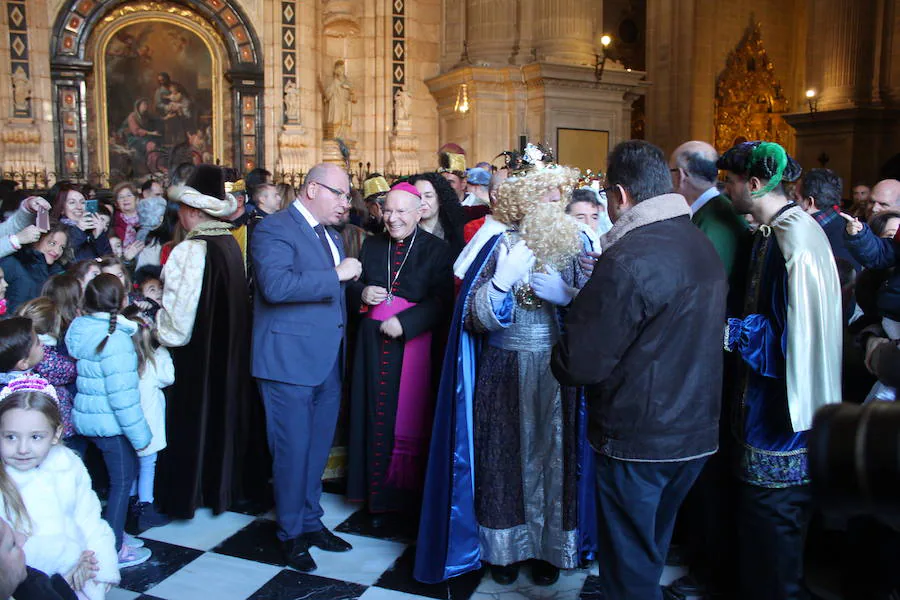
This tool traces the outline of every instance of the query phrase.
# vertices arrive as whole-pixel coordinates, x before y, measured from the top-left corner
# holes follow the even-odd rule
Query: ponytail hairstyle
[[[138,328],[132,339],[138,359],[138,371],[139,375],[143,375],[147,363],[149,362],[156,366],[154,355],[156,349],[160,345],[157,339],[151,324],[142,316],[140,307],[134,305],[130,305],[122,310],[122,316],[137,324]]]
[[[27,381],[23,390],[11,392],[0,400],[0,422],[7,412],[16,409],[40,411],[47,419],[54,433],[58,432],[61,427],[61,418],[57,401],[49,392],[38,391]],[[5,518],[12,525],[13,529],[29,535],[33,533],[33,524],[16,485],[9,476],[6,470],[6,466],[0,460],[0,489],[5,505]],[[42,382],[48,386],[45,381],[33,376],[19,379],[27,379]],[[17,380],[13,380],[9,385],[14,387]]]
[[[108,332],[105,338],[100,342],[95,350],[96,354],[102,353],[110,337],[116,329],[117,318],[126,292],[120,281],[114,274],[102,274],[90,281],[85,290],[83,308],[85,314],[106,312],[110,315]]]

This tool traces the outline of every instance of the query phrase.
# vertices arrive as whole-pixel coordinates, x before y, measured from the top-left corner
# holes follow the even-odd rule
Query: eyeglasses
[[[323,183],[318,181],[313,182],[331,192],[341,200],[345,202],[350,202],[350,196],[349,192],[343,192],[337,189],[331,187]]]

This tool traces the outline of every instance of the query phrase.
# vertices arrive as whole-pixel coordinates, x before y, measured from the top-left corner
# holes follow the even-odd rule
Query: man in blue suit
[[[251,242],[251,254],[256,276],[252,366],[265,405],[268,441],[273,458],[274,485],[279,538],[282,542],[288,565],[306,573],[317,569],[308,549],[313,545],[327,551],[350,551],[351,545],[335,535],[322,525],[321,480],[333,438],[340,403],[346,317],[344,294],[345,282],[359,278],[362,264],[354,258],[345,258],[341,239],[330,227],[338,223],[349,206],[349,180],[347,174],[334,164],[318,164],[309,171],[297,200],[290,207],[266,218],[257,227]]]

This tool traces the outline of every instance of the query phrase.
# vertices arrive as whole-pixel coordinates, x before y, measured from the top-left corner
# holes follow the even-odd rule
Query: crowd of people
[[[744,142],[720,155],[707,142],[688,141],[668,156],[647,141],[627,141],[611,150],[604,179],[581,180],[578,170],[555,163],[547,148],[532,145],[467,170],[462,150],[441,153],[437,170],[391,181],[374,172],[353,190],[349,174],[333,163],[313,166],[297,190],[259,168],[244,177],[219,166],[184,164],[160,179],[120,183],[107,195],[64,182],[26,199],[5,187],[0,239],[0,598],[103,598],[123,570],[147,561],[151,553],[133,533],[193,516],[199,506],[219,513],[242,506],[276,506],[277,532],[288,566],[308,573],[318,568],[309,548],[344,553],[353,547],[323,525],[322,480],[337,429],[347,438],[346,497],[363,505],[373,528],[404,527],[417,537],[414,577],[429,584],[488,566],[495,582],[511,585],[526,565],[535,584],[552,585],[563,571],[598,561],[602,588],[608,600],[704,597],[804,599],[804,538],[817,504],[810,491],[807,444],[815,410],[828,404],[895,400],[900,333],[900,280],[893,270],[900,213],[900,181],[854,186],[852,200],[842,201],[843,181],[827,168],[804,170],[778,143]],[[887,598],[896,583],[891,569],[866,574],[867,598]],[[658,584],[665,564],[674,559],[673,541],[690,573],[664,589]],[[867,522],[862,540],[878,539],[892,553],[896,536]]]

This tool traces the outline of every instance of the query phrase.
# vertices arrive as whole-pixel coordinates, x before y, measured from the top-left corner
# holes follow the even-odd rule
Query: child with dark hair
[[[142,316],[153,322],[157,313],[161,307],[163,291],[163,286],[161,274],[162,270],[161,266],[146,265],[138,269],[135,275],[135,286],[138,297],[135,303],[141,310]]]
[[[4,386],[12,379],[30,371],[37,364],[42,360],[44,351],[43,346],[34,331],[32,321],[23,317],[15,317],[0,321],[0,387]]]
[[[41,296],[46,297],[52,300],[60,316],[60,328],[58,338],[61,343],[69,326],[80,313],[83,295],[83,288],[79,280],[73,275],[66,273],[51,277],[44,285],[41,291]]]
[[[33,367],[35,373],[45,379],[54,387],[58,399],[63,431],[62,437],[65,441],[76,435],[71,416],[73,404],[73,397],[70,390],[76,379],[76,363],[71,357],[57,349],[61,326],[61,318],[57,308],[51,299],[44,297],[39,297],[22,304],[17,311],[17,315],[31,320],[33,328],[44,348],[43,359]]]
[[[66,273],[77,278],[83,290],[91,280],[101,273],[100,268],[100,258],[82,260],[70,265]]]
[[[66,342],[71,356],[77,360],[77,392],[74,405],[73,418],[76,429],[102,452],[110,477],[109,497],[104,516],[114,531],[119,555],[119,566],[123,568],[143,563],[151,556],[147,548],[135,548],[123,542],[124,525],[128,509],[129,493],[137,471],[137,451],[143,450],[151,443],[151,432],[141,407],[137,356],[131,338],[137,330],[137,325],[120,315],[126,293],[118,278],[111,274],[101,274],[90,282],[85,291],[82,315],[74,320],[66,336]]]

